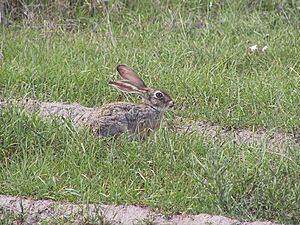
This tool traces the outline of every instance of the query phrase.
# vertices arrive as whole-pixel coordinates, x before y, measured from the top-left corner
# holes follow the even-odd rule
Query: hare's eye
[[[157,92],[156,94],[155,92],[155,96],[160,99],[161,97],[162,99],[163,95],[161,92]]]

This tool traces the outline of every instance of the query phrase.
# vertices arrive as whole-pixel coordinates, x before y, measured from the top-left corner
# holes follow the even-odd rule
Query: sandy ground
[[[208,121],[193,121],[185,119],[177,116],[172,126],[172,127],[176,132],[181,133],[195,133],[205,138],[212,139],[216,141],[224,141],[229,142],[236,145],[246,144],[247,145],[255,145],[264,146],[269,148],[284,149],[287,147],[294,147],[300,145],[300,129],[299,129],[293,133],[287,133],[283,132],[273,129],[274,130],[259,129],[254,131],[252,130],[241,128],[226,128]]]
[[[36,224],[47,223],[51,224],[56,223],[60,224],[64,223],[75,224],[122,224],[126,225],[133,224],[163,224],[168,225],[172,224],[185,225],[212,225],[216,224],[229,225],[274,225],[276,224],[268,221],[244,222],[222,216],[218,216],[205,214],[191,215],[175,215],[167,220],[161,213],[152,210],[148,208],[130,205],[112,205],[90,204],[74,204],[44,200],[34,200],[11,196],[0,195],[0,220],[2,220],[9,216],[14,218],[15,224]]]

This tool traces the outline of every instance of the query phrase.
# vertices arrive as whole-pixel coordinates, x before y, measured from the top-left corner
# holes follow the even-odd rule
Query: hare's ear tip
[[[126,64],[118,64],[117,67],[118,70],[120,67],[128,67],[128,65]]]

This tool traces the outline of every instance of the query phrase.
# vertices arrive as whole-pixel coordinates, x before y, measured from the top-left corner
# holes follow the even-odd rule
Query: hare
[[[164,91],[153,88],[148,88],[143,81],[134,71],[125,64],[117,65],[117,70],[123,79],[118,81],[110,81],[108,84],[124,92],[131,93],[142,97],[143,103],[137,104],[126,102],[118,102],[105,105],[95,109],[89,116],[87,122],[94,132],[99,135],[104,137],[111,136],[118,136],[123,133],[127,133],[130,135],[141,134],[143,138],[148,135],[149,131],[157,130],[160,126],[164,112],[174,107],[174,102],[170,96]]]

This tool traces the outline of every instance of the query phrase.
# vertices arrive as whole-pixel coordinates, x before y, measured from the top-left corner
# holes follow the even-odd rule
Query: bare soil
[[[172,126],[172,127],[176,132],[181,133],[195,133],[205,138],[209,139],[213,139],[217,141],[228,142],[237,145],[245,144],[246,145],[261,145],[269,148],[276,149],[284,149],[288,147],[300,146],[300,129],[292,133],[284,132],[273,129],[268,130],[264,129],[251,130],[243,128],[227,128],[213,123],[209,121],[191,121],[177,116]]]
[[[218,216],[205,214],[191,215],[175,215],[168,219],[166,218],[160,213],[144,207],[129,205],[114,205],[92,204],[74,204],[63,202],[58,202],[47,200],[35,200],[12,196],[0,195],[0,221],[7,220],[8,217],[13,218],[13,224],[39,224],[43,223],[56,224],[120,224],[163,224],[168,225],[172,224],[185,225],[206,225],[211,224],[234,225],[274,225],[276,224],[268,221],[244,222],[222,216]]]

